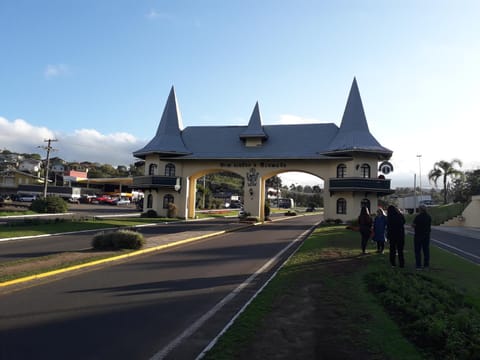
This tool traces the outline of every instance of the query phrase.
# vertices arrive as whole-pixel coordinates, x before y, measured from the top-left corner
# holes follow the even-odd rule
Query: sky
[[[381,144],[393,151],[392,187],[413,186],[415,173],[425,187],[430,187],[427,176],[436,161],[459,158],[463,163],[462,171],[480,169],[478,147],[480,76],[480,1],[421,0],[331,1],[307,0],[54,0],[0,0],[0,150],[44,154],[45,139],[56,139],[52,155],[70,161],[88,161],[126,166],[135,162],[132,152],[141,148],[154,136],[171,86],[175,88],[184,126],[247,125],[254,106],[258,100],[263,124],[302,123],[308,122],[340,124],[353,78],[357,79],[370,131]],[[321,179],[303,174],[288,173],[281,176],[284,184],[318,185]]]

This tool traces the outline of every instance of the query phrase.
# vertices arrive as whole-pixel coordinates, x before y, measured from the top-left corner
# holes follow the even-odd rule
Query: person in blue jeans
[[[386,239],[385,234],[386,236],[387,217],[383,209],[379,208],[373,222],[373,239],[377,245],[377,253],[383,254]]]
[[[420,205],[419,212],[414,219],[412,225],[414,229],[414,246],[416,266],[417,271],[422,269],[422,251],[423,253],[423,268],[428,269],[430,265],[430,254],[429,247],[430,243],[431,223],[431,218],[427,211],[426,207],[424,205]]]

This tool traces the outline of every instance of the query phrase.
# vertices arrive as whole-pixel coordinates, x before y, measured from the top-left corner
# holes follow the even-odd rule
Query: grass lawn
[[[414,269],[413,238],[407,235],[406,244],[406,269],[391,268],[388,261],[388,254],[376,254],[371,244],[371,254],[360,256],[360,237],[358,233],[339,227],[325,227],[317,229],[301,248],[285,265],[265,289],[248,307],[206,355],[205,359],[243,359],[282,358],[404,359],[422,359],[431,357],[421,348],[415,346],[404,329],[393,318],[369,289],[365,280],[368,274],[385,274],[389,277],[404,277],[425,284],[424,277],[435,279],[464,295],[468,305],[480,312],[480,270],[478,266],[433,246],[431,250],[431,270],[417,275]]]
[[[30,236],[87,230],[93,230],[118,227],[126,227],[161,222],[173,221],[177,219],[157,218],[141,218],[135,217],[133,218],[123,218],[101,219],[96,220],[90,219],[78,221],[74,220],[63,220],[61,219],[49,222],[45,220],[37,219],[25,222],[0,226],[0,238],[5,238],[25,236]]]

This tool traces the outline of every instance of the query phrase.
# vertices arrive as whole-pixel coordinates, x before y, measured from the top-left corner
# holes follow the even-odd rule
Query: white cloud
[[[60,64],[54,65],[48,64],[44,71],[44,76],[48,79],[67,75],[71,72],[70,71],[68,66],[64,64]]]
[[[10,123],[6,118],[0,117],[0,144],[2,144],[2,148],[10,150],[18,149],[17,152],[31,152],[25,149],[34,149],[37,145],[41,145],[45,139],[54,138],[54,132],[44,127],[37,127],[32,125],[21,119],[17,119]]]
[[[4,118],[0,117],[0,144],[2,144],[2,149],[7,149],[13,152],[26,153],[38,153],[45,157],[44,150],[37,148],[45,145],[44,139],[55,139],[59,140],[52,145],[55,150],[51,156],[57,156],[67,161],[86,161],[102,163],[114,165],[128,165],[139,159],[133,157],[132,152],[139,149],[145,145],[145,141],[137,139],[133,135],[126,133],[121,133],[104,134],[92,129],[82,129],[76,130],[71,134],[64,134],[50,130],[44,127],[37,127],[30,124],[24,120],[18,119],[11,122]]]

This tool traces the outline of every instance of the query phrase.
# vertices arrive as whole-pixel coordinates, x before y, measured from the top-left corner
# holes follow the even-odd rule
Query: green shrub
[[[141,214],[141,217],[146,218],[154,218],[158,217],[158,215],[156,211],[152,209],[150,209],[145,212]]]
[[[95,235],[92,241],[92,248],[99,250],[107,250],[130,249],[140,249],[145,243],[143,235],[137,232],[129,230],[120,230],[112,232],[100,233]]]
[[[60,197],[56,196],[48,196],[45,198],[39,198],[33,201],[30,207],[31,210],[40,213],[64,213],[68,211],[68,205],[65,200]]]
[[[287,216],[295,216],[297,215],[295,211],[288,210],[284,215]]]
[[[423,274],[414,274],[406,272],[396,272],[383,271],[368,274],[365,279],[369,290],[378,298],[387,311],[399,325],[405,335],[423,351],[427,353],[428,357],[450,359],[474,359],[480,352],[480,313],[474,308],[468,305],[463,295],[454,289]]]
[[[173,218],[177,217],[177,206],[173,203],[169,203],[168,206],[167,213],[167,217],[169,218]]]

